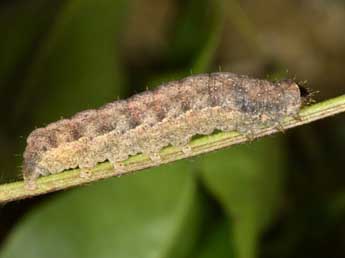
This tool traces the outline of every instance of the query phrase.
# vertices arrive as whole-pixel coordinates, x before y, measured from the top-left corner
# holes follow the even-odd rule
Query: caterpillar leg
[[[298,114],[293,115],[293,118],[297,121],[299,122],[302,121],[302,117],[297,113]]]
[[[79,170],[81,170],[79,175],[81,178],[85,178],[86,179],[91,177],[91,170],[86,168],[82,168]]]
[[[162,161],[161,157],[159,153],[152,153],[148,154],[149,157],[152,162],[156,165],[160,165],[162,162]]]
[[[24,178],[24,185],[26,190],[32,191],[37,189],[37,183],[36,181],[39,176],[39,174],[30,174],[30,176],[26,175]]]
[[[238,128],[237,131],[240,135],[244,136],[248,141],[253,142],[255,140],[256,136],[256,135],[253,129],[249,128],[243,129],[245,128]]]
[[[192,149],[191,146],[187,145],[186,145],[182,147],[181,148],[182,152],[186,155],[188,155],[192,153]]]
[[[281,133],[285,133],[285,130],[282,124],[278,121],[277,120],[275,127],[275,128],[281,132]]]
[[[124,173],[125,171],[125,165],[121,162],[112,162],[113,167],[115,171],[119,174]]]

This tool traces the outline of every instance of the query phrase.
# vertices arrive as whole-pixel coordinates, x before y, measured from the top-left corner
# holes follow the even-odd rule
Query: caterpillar
[[[68,119],[63,119],[33,131],[27,138],[27,145],[24,153],[23,174],[25,182],[33,182],[40,176],[57,173],[67,169],[76,168],[86,169],[94,167],[97,163],[108,161],[117,169],[121,169],[120,162],[126,160],[129,156],[142,153],[148,156],[156,163],[160,163],[159,151],[166,146],[170,145],[179,147],[186,153],[190,151],[187,144],[194,135],[207,135],[216,130],[227,131],[236,131],[251,138],[261,126],[279,127],[281,120],[287,116],[294,116],[298,114],[303,101],[303,92],[300,86],[292,80],[283,80],[275,82],[251,78],[246,76],[223,72],[207,74],[193,75],[183,79],[166,83],[151,91],[147,91],[133,96],[125,100],[119,100],[105,105],[97,109],[83,111]]]

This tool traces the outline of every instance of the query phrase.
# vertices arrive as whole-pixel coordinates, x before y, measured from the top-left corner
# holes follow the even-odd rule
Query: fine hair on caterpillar
[[[169,145],[180,147],[182,151],[187,152],[191,150],[186,146],[194,135],[209,135],[216,130],[227,131],[236,131],[252,138],[258,130],[264,126],[280,128],[280,122],[287,116],[296,116],[301,108],[305,92],[299,85],[292,80],[285,80],[274,82],[252,78],[247,76],[224,72],[207,74],[193,75],[180,80],[165,83],[153,90],[137,94],[125,100],[115,101],[97,109],[83,111],[68,119],[63,119],[50,124],[44,128],[38,128],[29,135],[26,149],[24,153],[24,179],[29,183],[33,183],[37,177],[60,172],[67,169],[76,168],[86,169],[94,167],[98,163],[108,161],[117,169],[121,169],[120,163],[131,156],[142,152],[158,165],[160,161],[159,151]]]
[[[313,103],[315,103],[315,99],[313,98],[317,93],[318,95],[319,91],[316,91],[310,88],[305,86],[307,82],[305,81],[303,82],[301,82],[297,83],[298,86],[300,90],[301,94],[302,103],[302,107],[305,106],[307,106]]]

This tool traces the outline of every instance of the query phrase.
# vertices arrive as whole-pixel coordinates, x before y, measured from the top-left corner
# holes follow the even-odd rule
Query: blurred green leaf
[[[209,15],[208,19],[210,22],[210,28],[207,35],[207,39],[205,40],[203,45],[198,55],[195,59],[192,68],[193,73],[201,73],[206,72],[208,68],[211,64],[213,60],[221,40],[224,24],[225,14],[225,10],[223,0],[214,0],[216,1],[211,1],[212,5],[210,9],[212,10],[212,15]]]
[[[167,56],[172,64],[178,64],[187,61],[192,62],[194,56],[198,54],[207,40],[212,23],[210,22],[215,14],[213,11],[214,4],[218,4],[218,1],[198,0],[192,0],[181,5],[179,15],[176,20],[176,31],[172,33],[171,42],[167,51]]]
[[[176,31],[174,34],[166,54],[168,64],[172,64],[179,67],[178,70],[174,71],[170,70],[151,80],[150,85],[157,85],[166,81],[177,79],[194,74],[207,72],[208,69],[212,62],[221,39],[221,34],[223,29],[225,12],[223,5],[223,0],[207,1],[206,0],[198,1],[192,0],[186,5],[177,20]]]
[[[35,258],[58,257],[70,258],[105,257],[151,257],[184,257],[192,248],[201,223],[201,211],[200,200],[196,190],[194,175],[189,171],[190,167],[187,162],[180,162],[172,166],[167,166],[129,176],[104,181],[90,186],[64,193],[55,198],[50,199],[27,216],[15,229],[3,249],[0,257],[4,258],[17,257]]]
[[[206,186],[215,196],[224,208],[233,224],[232,230],[234,239],[236,257],[243,258],[248,258],[257,257],[257,247],[260,236],[275,216],[281,198],[284,166],[284,153],[282,145],[278,138],[271,138],[248,145],[237,147],[218,153],[210,154],[202,158],[202,177]]]
[[[199,254],[194,257],[201,258],[229,258],[234,257],[233,251],[233,247],[230,242],[231,241],[230,236],[228,221],[221,219],[217,223],[207,235],[204,242],[200,246],[197,253]]]
[[[42,0],[29,0],[27,1],[16,1],[6,4],[0,8],[0,33],[1,37],[0,42],[0,88],[2,89],[15,74],[24,66],[30,63],[27,59],[31,57],[32,51],[36,50],[36,45],[38,40],[51,24],[54,17],[56,6],[56,4]],[[14,86],[12,83],[11,85],[12,89]]]
[[[120,40],[121,19],[126,12],[126,0],[113,1],[109,0],[91,1],[92,0],[78,1],[67,1],[61,9],[55,24],[49,33],[34,61],[22,95],[17,108],[18,113],[22,114],[28,105],[33,105],[34,121],[39,124],[58,119],[62,116],[68,116],[83,109],[96,107],[121,95],[123,81],[121,75],[118,59],[117,47]]]
[[[336,193],[335,193],[329,201],[329,213],[335,218],[344,218],[345,216],[345,191],[340,191]]]

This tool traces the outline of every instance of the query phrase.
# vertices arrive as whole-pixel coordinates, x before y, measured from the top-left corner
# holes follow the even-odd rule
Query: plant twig
[[[42,177],[37,180],[37,187],[33,190],[27,189],[23,181],[16,182],[0,185],[0,203],[27,198],[84,184],[119,175],[137,171],[157,165],[144,155],[140,154],[132,157],[123,162],[124,168],[121,173],[113,168],[111,164],[107,162],[98,165],[88,171],[87,176],[78,169],[70,170],[56,174]],[[189,144],[192,150],[190,153],[186,154],[182,152],[180,148],[174,147],[167,147],[160,152],[163,164],[224,148],[236,144],[248,142],[247,138],[235,132],[220,132],[207,136],[203,136],[194,140]],[[287,129],[299,126],[317,120],[340,113],[345,112],[345,94],[338,97],[318,103],[308,107],[303,108],[299,115],[301,120],[297,120],[291,117],[287,117],[282,124],[282,128]],[[256,135],[257,138],[272,134],[279,131],[274,128],[262,128]]]

